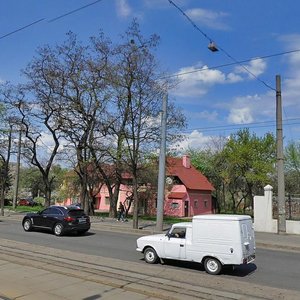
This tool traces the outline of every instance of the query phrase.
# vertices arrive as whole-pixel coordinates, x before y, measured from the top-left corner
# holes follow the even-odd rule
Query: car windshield
[[[84,212],[84,210],[80,209],[73,209],[75,210],[70,210],[68,213],[69,216],[75,217],[79,217],[85,215]]]

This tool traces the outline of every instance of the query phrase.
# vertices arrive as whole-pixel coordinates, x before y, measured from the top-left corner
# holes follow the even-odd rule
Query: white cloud
[[[208,86],[212,85],[216,83],[221,83],[225,81],[225,75],[221,71],[217,70],[208,70],[206,66],[202,67],[200,71],[196,66],[191,66],[193,67],[189,67],[181,68],[176,74],[184,74],[179,77],[180,82],[173,94],[179,96],[191,97],[204,95],[207,92]]]
[[[184,140],[181,142],[175,145],[175,147],[174,147],[177,151],[184,152],[190,148],[197,149],[202,149],[206,147],[211,138],[210,136],[206,136],[202,133],[197,130],[195,130],[191,132],[192,133],[186,135]]]
[[[132,11],[132,10],[127,1],[128,0],[118,0],[116,1],[117,11],[118,15],[122,17],[126,17],[125,18],[131,15]]]
[[[232,73],[230,73],[227,75],[219,70],[214,69],[210,69],[206,66],[199,68],[197,65],[195,66],[181,68],[177,73],[179,79],[179,83],[176,88],[172,93],[176,96],[183,97],[198,97],[202,96],[207,93],[208,89],[212,86],[216,84],[230,84],[238,82],[243,80],[242,76]]]
[[[210,10],[208,10],[200,8],[197,8],[193,9],[189,9],[184,12],[194,21],[198,23],[200,23],[210,28],[221,30],[228,30],[229,26],[223,21],[224,18],[228,16],[228,14],[223,12],[218,12]]]
[[[249,95],[241,97],[237,97],[231,102],[223,106],[223,111],[228,110],[227,122],[231,124],[245,124],[260,121],[275,120],[275,106],[276,100],[274,91],[269,91],[263,95]]]
[[[227,76],[228,82],[233,83],[239,82],[244,80],[243,79],[241,76],[234,73],[229,73]]]
[[[266,69],[267,65],[265,61],[262,59],[257,59],[250,61],[251,62],[247,65],[243,64],[244,66],[245,67],[240,66],[236,67],[235,70],[236,73],[244,73],[248,74],[249,79],[255,79],[249,72],[249,71],[256,76],[258,76],[264,73]]]
[[[211,121],[215,121],[218,117],[218,112],[216,111],[209,111],[205,110],[198,113],[189,112],[188,115],[191,117],[203,120]]]
[[[253,119],[252,113],[250,107],[246,107],[242,108],[232,108],[229,115],[228,120],[230,123],[239,124],[245,124],[253,122],[254,118]]]

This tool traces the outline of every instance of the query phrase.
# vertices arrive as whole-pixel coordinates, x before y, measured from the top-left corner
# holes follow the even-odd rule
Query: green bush
[[[41,206],[44,206],[45,204],[45,198],[41,197],[37,197],[33,199],[33,200]]]

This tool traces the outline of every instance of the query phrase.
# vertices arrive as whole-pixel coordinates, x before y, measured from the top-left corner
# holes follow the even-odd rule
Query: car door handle
[[[182,244],[180,244],[180,247],[184,247],[184,245]]]

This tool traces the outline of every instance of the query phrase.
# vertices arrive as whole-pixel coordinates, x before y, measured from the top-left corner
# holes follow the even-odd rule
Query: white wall
[[[278,233],[278,224],[277,220],[272,218],[272,202],[273,194],[272,190],[273,190],[272,186],[268,185],[264,188],[264,196],[254,196],[254,227],[255,231],[260,232],[265,232]],[[286,233],[293,234],[300,234],[300,221],[296,221],[286,220]]]

